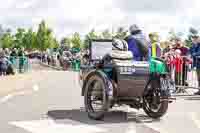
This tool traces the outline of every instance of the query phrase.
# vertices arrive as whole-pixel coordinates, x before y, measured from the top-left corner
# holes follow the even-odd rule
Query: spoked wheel
[[[103,118],[105,113],[108,111],[109,105],[108,101],[108,97],[105,90],[106,90],[106,87],[104,81],[100,76],[96,75],[93,75],[89,80],[86,86],[85,91],[84,98],[86,111],[88,112],[88,116],[93,119],[98,120],[102,119]]]
[[[161,117],[167,112],[168,106],[168,100],[166,100],[168,98],[168,96],[167,91],[162,91],[162,93],[160,88],[155,88],[155,89],[151,87],[151,81],[148,85],[149,90],[147,94],[143,98],[143,108],[146,114],[150,117],[156,119]],[[163,100],[161,99],[166,99],[164,100]]]

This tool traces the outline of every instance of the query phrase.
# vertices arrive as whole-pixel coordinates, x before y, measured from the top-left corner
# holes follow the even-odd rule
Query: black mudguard
[[[163,78],[167,80],[168,80],[167,77],[167,75],[162,75],[154,73],[152,74],[150,74],[149,79],[146,85],[143,96],[144,96],[148,93],[149,89],[148,86],[151,81],[153,86],[152,88],[160,88],[163,93],[160,94],[164,94],[166,96],[170,97],[171,96],[168,89],[162,90],[161,87],[162,89],[161,84],[161,80],[159,79]]]
[[[101,77],[104,81],[105,84],[108,85],[108,82],[106,81],[110,80],[104,72],[100,70],[92,70],[88,73],[87,73],[86,77],[84,79],[82,89],[81,95],[84,96],[85,88],[87,83],[90,78],[91,77],[95,75],[97,75]]]

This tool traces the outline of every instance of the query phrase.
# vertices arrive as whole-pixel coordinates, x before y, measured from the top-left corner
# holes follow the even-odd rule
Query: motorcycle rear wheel
[[[167,91],[162,91],[162,93],[160,88],[154,89],[155,88],[150,88],[146,96],[143,97],[143,109],[148,116],[152,118],[157,119],[165,115],[168,109],[168,104],[169,104],[168,100],[162,100],[159,98],[163,97],[161,98],[166,99],[168,98],[168,94]],[[149,82],[148,87],[151,87],[152,82]],[[156,99],[156,102],[153,103],[153,98]]]

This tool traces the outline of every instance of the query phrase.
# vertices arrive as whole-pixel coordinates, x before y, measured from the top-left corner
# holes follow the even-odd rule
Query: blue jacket
[[[190,49],[190,53],[192,56],[194,63],[193,62],[193,67],[198,67],[196,68],[200,69],[200,44],[193,44],[193,45]]]
[[[135,35],[131,35],[125,40],[127,40],[128,46],[128,50],[132,52],[134,59],[134,60],[139,61],[141,61],[143,56],[137,44],[137,42],[134,36]],[[141,34],[137,36],[143,37],[145,37]]]
[[[134,60],[139,61],[142,59],[141,54],[137,45],[137,43],[134,37],[133,36],[129,36],[127,40],[128,44],[128,50],[132,52],[134,59]]]

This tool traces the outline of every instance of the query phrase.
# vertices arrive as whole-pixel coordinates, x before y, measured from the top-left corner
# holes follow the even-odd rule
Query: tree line
[[[64,46],[70,48],[88,48],[90,39],[112,39],[113,37],[123,39],[128,35],[128,31],[123,27],[119,27],[116,32],[112,32],[107,29],[98,34],[95,30],[96,29],[92,29],[89,33],[87,33],[82,40],[80,33],[77,32],[73,33],[71,37],[67,36],[62,38],[59,42],[54,35],[52,29],[48,27],[48,26],[45,21],[42,21],[38,26],[38,30],[34,31],[30,28],[31,29],[18,28],[15,34],[14,35],[11,29],[7,29],[3,28],[0,24],[0,47],[5,48],[19,48],[23,47],[27,50],[32,50],[36,49],[42,51],[44,51],[49,48],[57,48],[61,46]],[[190,28],[188,35],[188,37],[184,40],[187,46],[191,46],[191,36],[194,34],[198,34],[198,31],[194,28]],[[169,39],[170,41],[179,36],[183,36],[183,33],[175,33],[173,30],[169,32]]]

